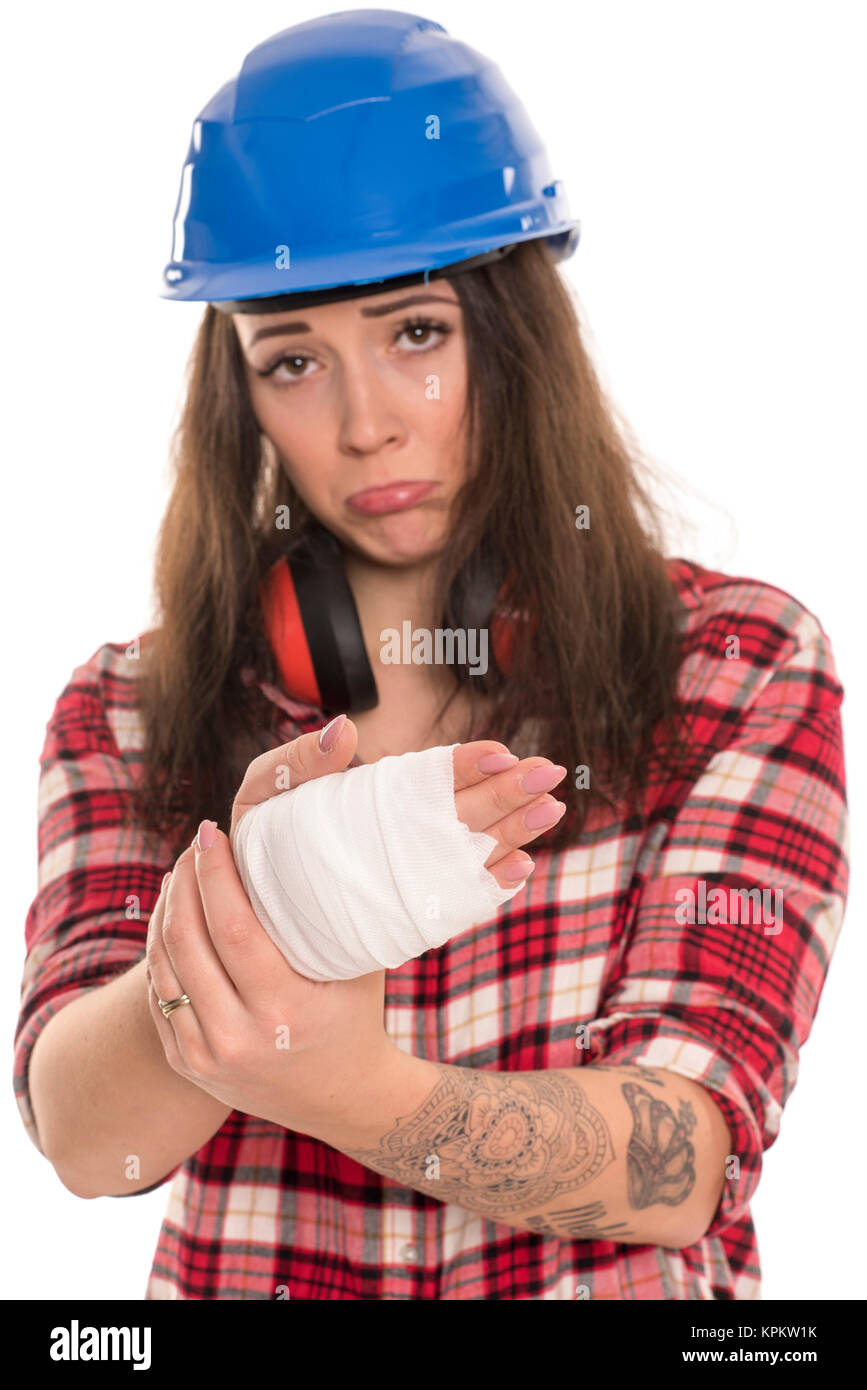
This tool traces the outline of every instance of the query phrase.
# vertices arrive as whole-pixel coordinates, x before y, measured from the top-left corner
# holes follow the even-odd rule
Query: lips
[[[401,480],[383,486],[365,489],[352,495],[347,500],[347,505],[359,514],[374,515],[403,510],[416,505],[425,498],[438,486],[438,482],[405,480]]]

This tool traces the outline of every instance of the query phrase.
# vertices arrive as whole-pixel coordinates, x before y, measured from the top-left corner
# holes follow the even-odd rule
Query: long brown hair
[[[507,580],[512,602],[531,617],[505,680],[496,671],[467,682],[471,695],[467,734],[479,731],[476,696],[492,698],[484,732],[521,754],[542,753],[570,771],[555,793],[569,808],[559,824],[535,842],[557,849],[577,840],[592,807],[636,804],[653,769],[685,770],[690,751],[677,695],[677,674],[682,654],[677,600],[664,557],[661,520],[650,495],[641,451],[627,443],[585,348],[577,310],[543,243],[521,243],[505,258],[453,277],[467,340],[467,471],[436,573],[436,602],[446,627],[471,629],[472,599],[482,574]],[[141,647],[140,708],[145,730],[141,777],[130,812],[146,829],[173,835],[179,852],[204,816],[228,829],[232,801],[250,760],[273,745],[278,709],[240,675],[245,667],[280,685],[258,598],[261,579],[277,558],[302,536],[310,515],[259,429],[249,398],[242,354],[232,318],[207,306],[191,353],[185,401],[173,444],[174,486],[157,540],[154,591],[160,620]],[[288,505],[292,532],[276,529],[275,516]]]

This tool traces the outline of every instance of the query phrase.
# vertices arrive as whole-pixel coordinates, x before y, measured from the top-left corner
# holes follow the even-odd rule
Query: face
[[[444,540],[452,500],[465,475],[463,414],[466,395],[466,358],[462,308],[451,283],[444,279],[398,291],[266,315],[234,314],[254,412],[300,496],[322,524],[353,550],[378,563],[405,566],[435,555]]]

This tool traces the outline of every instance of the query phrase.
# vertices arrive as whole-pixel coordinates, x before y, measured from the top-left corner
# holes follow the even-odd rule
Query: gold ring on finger
[[[166,1019],[176,1009],[192,1003],[186,992],[180,996],[169,1001],[158,999],[158,1004]]]

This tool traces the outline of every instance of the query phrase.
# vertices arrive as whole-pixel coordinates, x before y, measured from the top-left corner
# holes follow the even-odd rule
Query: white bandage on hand
[[[501,889],[483,864],[498,842],[485,832],[473,832],[458,818],[454,795],[453,744],[392,757],[314,779],[262,802],[241,817],[232,840],[237,870],[257,917],[292,967],[311,980],[351,979],[383,968],[395,968],[491,916],[524,885]]]

